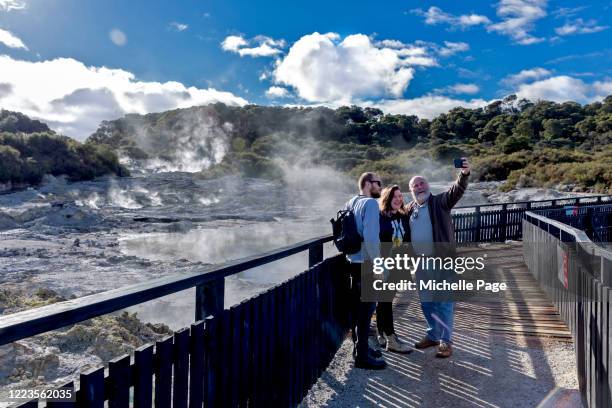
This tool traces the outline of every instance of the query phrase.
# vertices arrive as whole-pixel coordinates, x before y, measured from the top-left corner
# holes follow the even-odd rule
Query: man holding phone
[[[424,176],[415,176],[411,179],[409,184],[413,199],[408,208],[407,213],[409,220],[412,247],[417,255],[434,256],[443,256],[454,255],[455,247],[454,229],[452,221],[451,211],[463,195],[467,187],[471,167],[467,158],[454,159],[455,168],[461,168],[457,180],[447,191],[437,195],[431,194],[429,184]],[[438,346],[436,357],[445,358],[452,356],[452,336],[454,316],[454,302],[450,296],[435,300],[419,290],[422,310],[428,325],[426,336],[414,346],[419,349]],[[416,281],[436,278],[428,271],[416,271]]]

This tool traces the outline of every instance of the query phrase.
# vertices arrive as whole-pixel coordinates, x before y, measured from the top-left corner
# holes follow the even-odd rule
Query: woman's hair
[[[379,200],[379,207],[382,214],[388,216],[392,213],[392,201],[396,191],[400,189],[398,185],[391,185],[393,186],[385,187],[381,192],[381,196]],[[404,203],[403,202],[398,212],[403,214],[405,211]]]

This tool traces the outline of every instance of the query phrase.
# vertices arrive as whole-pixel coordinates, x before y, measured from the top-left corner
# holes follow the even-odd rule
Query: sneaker
[[[441,358],[447,358],[451,356],[452,354],[452,347],[450,343],[448,343],[441,341],[438,347],[438,352],[436,353],[436,357]]]
[[[378,370],[386,368],[386,362],[381,358],[374,358],[369,355],[365,358],[360,358],[359,356],[355,358],[355,367],[363,369]]]
[[[383,334],[379,334],[377,337],[378,343],[379,346],[385,348],[387,344],[387,340],[386,338]]]
[[[400,340],[396,334],[391,335],[386,337],[386,351],[390,352],[394,352],[402,354],[409,354],[413,352],[413,349],[409,345],[404,342]]]
[[[414,347],[418,349],[423,349],[439,345],[438,341],[431,340],[429,337],[425,336],[422,340],[416,343],[415,343]]]

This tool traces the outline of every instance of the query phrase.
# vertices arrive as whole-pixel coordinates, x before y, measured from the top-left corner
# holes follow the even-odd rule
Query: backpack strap
[[[347,203],[347,204],[345,208],[347,210],[349,210],[353,212],[354,214],[354,208],[357,202],[360,198],[367,198],[367,197],[362,195],[358,195],[354,197]],[[365,214],[363,214],[361,215],[362,223],[365,217]]]
[[[354,207],[355,207],[357,200],[361,197],[358,195],[354,197],[347,203],[346,209],[349,210],[354,211]]]

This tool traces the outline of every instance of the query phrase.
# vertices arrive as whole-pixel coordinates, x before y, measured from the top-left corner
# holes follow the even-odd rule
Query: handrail
[[[576,200],[577,203],[581,203],[583,199],[601,199],[608,198],[612,204],[612,195],[594,195],[590,196],[571,197],[559,198],[553,198],[544,200],[530,201],[505,202],[499,203],[493,203],[473,205],[457,206],[452,209],[463,209],[481,207],[495,207],[513,205],[530,205],[536,203],[552,202],[557,201]]]
[[[525,218],[531,222],[530,218],[538,220],[538,226],[541,226],[540,223],[551,225],[560,230],[574,237],[575,242],[581,246],[586,251],[593,255],[612,260],[612,251],[595,244],[587,235],[584,231],[575,228],[562,222],[537,214],[531,211],[527,211],[525,214]]]
[[[177,274],[132,285],[15,313],[0,317],[0,346],[25,338],[83,321],[161,297],[227,277],[243,271],[269,263],[323,244],[332,240],[332,236],[321,236],[265,253],[226,262],[220,265],[215,265],[205,268],[200,272],[184,274]]]

